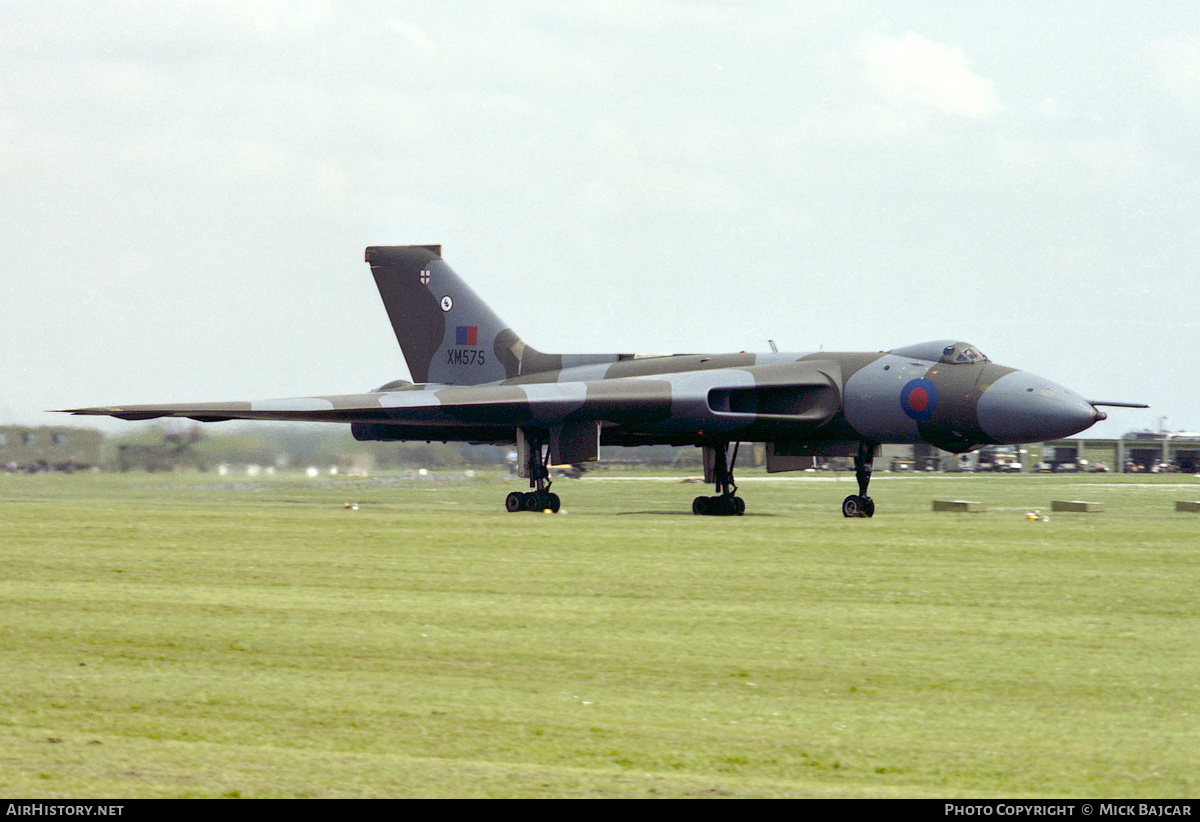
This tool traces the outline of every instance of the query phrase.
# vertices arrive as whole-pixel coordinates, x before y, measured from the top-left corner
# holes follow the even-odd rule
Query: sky
[[[672,0],[358,2],[254,0],[0,2],[0,423],[81,424],[47,409],[126,403],[251,399],[362,392],[408,374],[362,254],[367,245],[441,243],[446,261],[533,347],[561,353],[768,351],[878,351],[945,337],[971,341],[995,362],[1031,371],[1096,400],[1150,402],[1151,410],[1115,409],[1087,434],[1109,438],[1139,429],[1200,431],[1200,392],[1190,354],[1200,328],[1200,6],[1192,2],[1127,3],[739,2]],[[90,417],[85,423],[120,432],[130,424]]]

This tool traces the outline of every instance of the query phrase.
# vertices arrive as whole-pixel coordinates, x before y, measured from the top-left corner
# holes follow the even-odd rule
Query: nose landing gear
[[[855,470],[859,494],[847,496],[842,504],[842,512],[845,518],[869,518],[873,516],[875,511],[875,504],[872,498],[867,496],[867,492],[873,468],[873,461],[878,445],[864,441],[860,443],[858,453],[855,457]]]

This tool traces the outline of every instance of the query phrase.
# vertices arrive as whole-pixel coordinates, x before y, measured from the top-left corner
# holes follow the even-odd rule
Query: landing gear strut
[[[532,511],[549,511],[556,514],[562,505],[559,496],[549,491],[552,483],[549,479],[549,453],[545,436],[524,431],[518,431],[518,453],[523,460],[524,475],[528,476],[530,488],[535,489],[529,492],[512,492],[507,495],[505,505],[507,512]]]
[[[872,517],[875,511],[875,504],[871,497],[867,496],[867,492],[873,468],[873,461],[877,447],[874,443],[860,442],[858,453],[855,457],[855,470],[859,494],[847,496],[843,502],[842,507],[843,516],[849,518],[854,517],[867,518]]]
[[[739,443],[734,443],[732,455],[727,459],[728,443],[715,446],[704,446],[706,481],[713,482],[719,495],[710,497],[701,496],[694,499],[692,507],[693,514],[719,516],[742,516],[745,511],[745,501],[736,495],[737,488],[734,483],[733,470],[738,450]]]

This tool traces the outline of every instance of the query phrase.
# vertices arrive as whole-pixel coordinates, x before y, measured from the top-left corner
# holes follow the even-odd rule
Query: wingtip
[[[138,421],[165,416],[164,412],[152,411],[132,411],[122,407],[86,407],[88,408],[65,409],[57,409],[49,413],[64,413],[79,416],[108,416],[131,421]]]

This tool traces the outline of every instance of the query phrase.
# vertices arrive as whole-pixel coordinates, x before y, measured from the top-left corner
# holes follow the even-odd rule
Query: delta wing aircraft
[[[713,484],[717,495],[696,497],[691,508],[700,515],[742,515],[746,508],[733,479],[739,443],[764,442],[768,472],[805,469],[816,456],[853,456],[859,491],[843,500],[845,517],[873,517],[876,505],[868,493],[874,455],[881,443],[928,443],[952,452],[966,452],[984,445],[1036,442],[1070,436],[1107,417],[1097,406],[1132,404],[1092,401],[1034,374],[994,364],[974,346],[954,339],[923,343],[875,353],[764,353],[649,355],[623,354],[575,355],[542,353],[520,339],[442,259],[440,246],[367,247],[366,257],[414,382],[396,379],[369,393],[256,401],[79,408],[67,412],[135,420],[177,416],[207,422],[235,419],[347,422],[357,440],[418,440],[516,444],[521,475],[532,490],[507,495],[507,511],[559,511],[560,498],[550,491],[549,465],[595,461],[600,445],[690,444],[702,448],[706,482]]]

